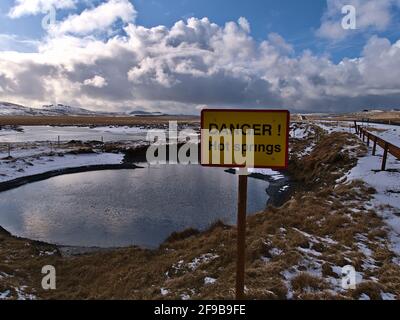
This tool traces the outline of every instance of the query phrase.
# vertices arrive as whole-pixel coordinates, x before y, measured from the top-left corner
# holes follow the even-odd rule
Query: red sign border
[[[207,112],[226,112],[249,113],[274,113],[279,112],[287,114],[287,130],[286,137],[285,160],[285,166],[257,166],[251,167],[257,169],[264,169],[285,170],[288,168],[289,162],[289,142],[290,120],[290,110],[270,109],[265,110],[263,109],[254,110],[256,109],[201,109],[201,129],[204,129],[203,124],[204,126],[204,114]],[[245,167],[245,166],[220,164],[219,165],[209,164],[203,164],[202,149],[203,137],[201,133],[200,152],[200,162],[203,167],[215,167],[224,168],[241,167]]]

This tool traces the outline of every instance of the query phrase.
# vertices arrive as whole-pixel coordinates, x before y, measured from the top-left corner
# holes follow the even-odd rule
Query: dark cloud
[[[140,106],[145,109],[185,113],[194,113],[201,106],[269,108],[274,107],[322,112],[327,111],[351,111],[366,107],[399,107],[400,79],[397,72],[400,68],[400,42],[392,43],[386,39],[372,37],[367,43],[361,56],[356,59],[345,59],[337,64],[324,57],[317,57],[309,51],[295,57],[291,46],[279,35],[273,34],[261,43],[254,40],[249,33],[250,27],[245,18],[219,26],[206,19],[192,19],[180,21],[170,28],[163,27],[147,28],[128,23],[124,26],[125,36],[120,35],[104,40],[91,36],[75,36],[59,33],[51,33],[42,42],[37,53],[0,52],[0,100],[10,100],[31,105],[53,101],[93,108],[114,110]],[[107,12],[110,21],[114,21],[112,12]],[[82,21],[75,17],[72,21]]]

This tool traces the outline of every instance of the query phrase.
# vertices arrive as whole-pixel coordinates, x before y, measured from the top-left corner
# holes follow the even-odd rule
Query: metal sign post
[[[286,169],[288,165],[288,150],[290,113],[285,110],[226,110],[217,109],[209,110],[202,110],[201,119],[201,165],[208,167],[220,167],[231,168],[239,167],[238,196],[237,239],[236,284],[236,299],[241,300],[245,299],[245,272],[246,250],[246,228],[247,200],[248,168]],[[250,154],[251,161],[244,164],[236,159],[237,153],[241,156]],[[242,134],[238,139],[234,139],[237,131]],[[213,138],[209,133],[213,131]],[[221,137],[218,133],[224,133]],[[247,140],[250,135],[252,139]]]
[[[237,231],[237,260],[236,283],[236,300],[243,300],[245,296],[244,293],[245,268],[246,234],[246,227],[247,205],[247,194],[248,174],[247,169],[240,169],[239,174],[238,201]]]

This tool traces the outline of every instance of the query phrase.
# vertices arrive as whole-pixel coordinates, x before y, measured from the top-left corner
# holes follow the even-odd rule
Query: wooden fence
[[[400,161],[400,147],[396,146],[377,136],[369,132],[364,128],[362,126],[358,125],[356,121],[354,121],[356,132],[365,143],[365,140],[369,147],[372,142],[373,144],[373,152],[372,150],[373,155],[376,155],[377,146],[380,146],[384,151],[381,170],[385,172],[386,168],[387,158],[389,153],[395,157]]]
[[[385,120],[380,120],[367,118],[365,119],[361,119],[361,122],[368,125],[371,124],[384,124],[389,125],[400,126],[400,120],[393,119],[392,121],[391,119]]]

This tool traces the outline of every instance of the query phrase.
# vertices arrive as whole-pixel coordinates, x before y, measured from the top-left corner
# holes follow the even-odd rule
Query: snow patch
[[[165,296],[169,294],[170,293],[169,290],[162,288],[160,290],[162,296]]]
[[[27,176],[45,173],[51,171],[84,166],[95,165],[99,165],[118,164],[122,163],[123,158],[123,154],[118,154],[103,153],[99,154],[85,154],[77,155],[51,156],[42,157],[26,160],[18,159],[14,161],[4,160],[0,160],[0,167],[1,171],[0,178],[0,182],[4,182]]]
[[[209,277],[206,277],[204,280],[204,284],[206,285],[210,285],[214,284],[217,280],[213,278]]]

